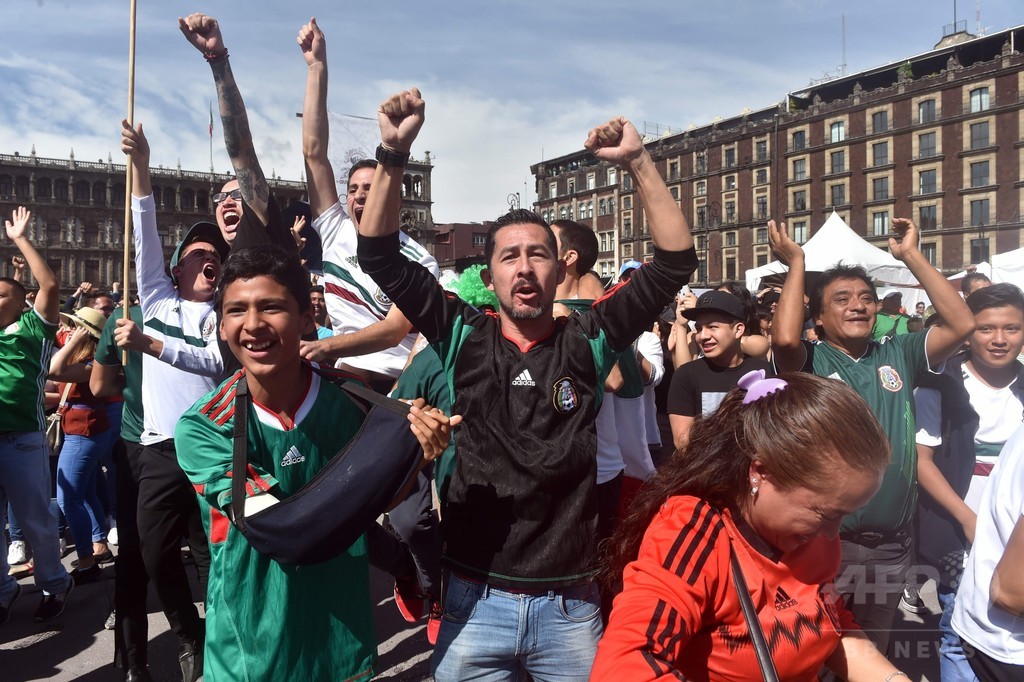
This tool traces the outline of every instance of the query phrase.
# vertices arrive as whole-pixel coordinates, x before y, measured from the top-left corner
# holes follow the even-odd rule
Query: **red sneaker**
[[[417,579],[413,577],[397,579],[394,590],[395,603],[404,620],[410,623],[416,623],[424,615],[425,601],[419,587]]]
[[[431,646],[436,645],[443,614],[443,608],[439,601],[431,601],[431,606],[426,631],[428,641]]]

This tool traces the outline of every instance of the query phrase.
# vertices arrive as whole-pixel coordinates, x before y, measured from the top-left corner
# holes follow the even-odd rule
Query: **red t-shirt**
[[[608,626],[599,645],[591,680],[761,680],[761,673],[731,576],[730,553],[737,555],[780,679],[813,680],[839,642],[840,632],[857,629],[853,618],[831,586],[840,566],[840,540],[820,536],[790,553],[778,553],[747,530],[754,544],[738,529],[728,510],[721,512],[696,497],[681,496],[670,498],[655,516],[645,534],[638,558],[624,568],[624,591],[616,597]]]

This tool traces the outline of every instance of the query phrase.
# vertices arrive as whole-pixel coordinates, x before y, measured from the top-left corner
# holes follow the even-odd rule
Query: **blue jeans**
[[[523,594],[505,591],[451,574],[445,598],[445,611],[432,659],[433,677],[439,682],[470,680],[525,680],[527,672],[537,682],[551,680],[588,680],[603,626],[600,617],[600,599],[596,583],[540,593]]]
[[[17,515],[24,537],[33,550],[35,583],[48,595],[63,592],[70,585],[70,577],[60,561],[57,522],[50,510],[50,484],[49,447],[42,431],[0,434],[0,509],[9,502]],[[7,551],[0,553],[0,602],[7,603],[12,599],[18,586],[16,580],[8,574]]]
[[[92,542],[104,542],[109,529],[106,520],[106,513],[97,493],[97,479],[102,461],[110,458],[115,440],[119,437],[121,404],[113,402],[106,411],[110,426],[101,433],[90,436],[67,434],[59,456],[57,484],[57,498],[71,531],[79,559],[93,556]]]
[[[970,665],[966,656],[961,639],[951,627],[951,620],[954,606],[955,590],[947,585],[937,584],[937,591],[938,600],[942,610],[939,622],[940,635],[939,652],[940,675],[942,682],[978,682],[978,679]]]

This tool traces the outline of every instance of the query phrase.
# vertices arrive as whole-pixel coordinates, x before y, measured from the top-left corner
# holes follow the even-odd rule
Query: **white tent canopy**
[[[916,285],[917,281],[906,266],[884,250],[870,244],[852,230],[834,210],[822,227],[803,246],[805,257],[805,267],[808,272],[822,272],[839,263],[863,266],[871,277],[882,287],[900,288],[900,285]],[[784,273],[789,269],[779,261],[774,261],[761,267],[746,271],[746,285],[749,290],[756,293],[761,287],[762,278],[775,274]]]

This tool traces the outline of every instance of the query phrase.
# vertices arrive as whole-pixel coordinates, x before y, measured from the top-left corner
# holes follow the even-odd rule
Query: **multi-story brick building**
[[[1024,26],[977,38],[952,30],[933,50],[919,56],[795,91],[778,105],[647,141],[647,146],[694,230],[701,266],[694,280],[707,285],[744,278],[745,270],[771,261],[765,224],[768,219],[785,220],[796,239],[804,243],[834,210],[859,234],[883,249],[893,217],[913,217],[922,230],[921,251],[947,274],[1021,246],[1024,208]],[[535,207],[547,220],[569,217],[591,226],[600,238],[599,274],[610,277],[624,259],[649,259],[653,252],[643,209],[629,179],[583,150],[531,166],[539,199]]]

